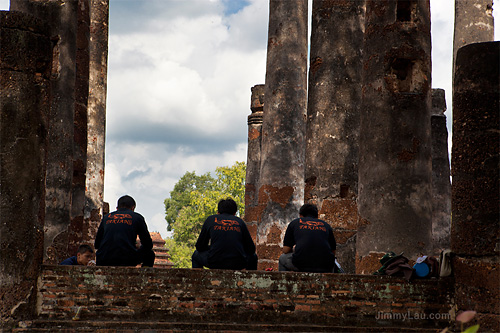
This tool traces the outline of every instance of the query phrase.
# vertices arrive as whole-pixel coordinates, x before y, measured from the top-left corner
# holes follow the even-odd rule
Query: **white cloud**
[[[145,217],[150,231],[157,231],[166,237],[166,223],[164,219],[164,209],[163,202],[165,198],[169,197],[169,193],[182,175],[189,171],[194,171],[199,175],[208,172],[213,172],[217,166],[232,165],[236,161],[246,161],[246,143],[240,143],[232,150],[222,151],[218,154],[208,153],[192,154],[181,149],[176,151],[169,151],[167,144],[155,143],[147,143],[139,145],[126,143],[122,144],[112,143],[107,149],[116,153],[108,158],[105,174],[105,200],[109,202],[112,210],[115,206],[120,195],[129,194],[137,200],[137,211]]]

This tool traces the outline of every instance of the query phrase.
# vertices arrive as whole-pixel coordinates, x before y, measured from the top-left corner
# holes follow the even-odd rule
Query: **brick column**
[[[73,166],[74,132],[75,96],[77,19],[78,1],[61,2],[56,0],[43,1],[37,0],[11,0],[11,10],[21,11],[32,14],[47,21],[49,33],[54,43],[51,82],[51,101],[50,114],[48,120],[46,188],[45,235],[44,241],[45,261],[49,263],[57,263],[68,256],[68,229],[71,219]]]
[[[264,104],[264,95],[265,85],[255,85],[251,90],[251,109],[252,113],[248,117],[248,141],[247,160],[246,171],[245,194],[245,215],[244,219],[255,242],[256,239],[257,227],[259,217],[256,213],[258,212],[258,203],[256,190],[258,186],[260,168],[261,150],[261,139]]]
[[[447,119],[444,113],[446,109],[445,91],[442,89],[432,89],[431,133],[432,139],[432,218],[433,254],[438,256],[442,249],[450,249],[451,207],[451,194],[450,171],[450,166],[448,144],[448,133],[446,125]]]
[[[29,319],[34,315],[37,292],[36,285],[43,254],[43,233],[45,198],[45,176],[47,123],[50,106],[50,77],[52,50],[52,45],[46,23],[28,14],[17,12],[0,11],[0,136],[0,309],[0,331],[13,320]]]
[[[346,271],[354,273],[356,232],[358,220],[357,204],[358,180],[358,161],[359,111],[361,96],[361,53],[363,46],[364,18],[364,1],[340,1],[314,0],[312,12],[312,25],[307,120],[305,186],[305,201],[316,204],[319,208],[320,218],[326,221],[333,227],[337,243],[337,256],[342,266]]]
[[[452,191],[452,219],[451,242],[452,250],[457,256],[454,262],[456,286],[456,300],[459,310],[477,310],[481,331],[498,331],[500,327],[500,265],[498,260],[500,249],[500,228],[499,224],[500,204],[500,182],[499,171],[500,149],[500,92],[499,88],[500,68],[500,41],[467,45],[458,50],[457,54],[454,96],[453,124],[452,169],[453,182]]]
[[[262,129],[262,138],[260,179],[258,192],[259,212],[259,222],[257,234],[257,250],[260,260],[259,267],[277,267],[277,261],[281,252],[282,240],[285,228],[292,219],[298,217],[298,210],[303,201],[304,191],[305,125],[307,94],[307,0],[270,0],[268,40],[265,91],[264,114]]]
[[[431,105],[431,62],[430,7],[428,0],[382,2],[370,0],[366,2],[365,48],[363,58],[363,94],[361,110],[358,207],[361,221],[358,227],[356,269],[358,273],[370,274],[380,267],[378,260],[386,251],[403,252],[408,258],[415,258],[421,253],[428,253],[432,248],[432,225],[431,174],[432,176],[430,111]]]
[[[96,232],[102,216],[104,187],[105,141],[106,98],[107,80],[108,36],[109,6],[108,0],[92,0],[90,16],[91,21],[90,30],[90,61],[87,136],[87,158],[85,204],[84,217],[83,238],[90,241],[94,239]]]

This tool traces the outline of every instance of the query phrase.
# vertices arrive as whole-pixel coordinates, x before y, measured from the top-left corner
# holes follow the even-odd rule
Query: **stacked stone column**
[[[104,175],[105,149],[105,129],[106,107],[107,73],[108,38],[109,5],[108,0],[91,0],[90,25],[90,56],[89,79],[88,113],[87,132],[87,155],[84,224],[82,233],[82,237],[87,240],[92,240],[95,235],[103,213]]]
[[[457,54],[454,90],[452,165],[453,184],[452,189],[452,233],[451,242],[452,250],[457,256],[454,261],[456,288],[456,301],[459,310],[477,310],[481,331],[498,331],[500,327],[500,227],[499,223],[500,207],[500,181],[499,172],[500,150],[500,41],[467,45],[458,50]]]
[[[442,250],[450,248],[451,203],[450,163],[449,158],[448,142],[447,119],[444,113],[446,109],[445,91],[442,89],[432,89],[431,134],[432,138],[432,227],[433,247],[432,254],[438,256]]]
[[[71,254],[76,253],[79,245],[90,240],[83,238],[85,197],[87,158],[87,111],[89,92],[89,55],[90,33],[90,1],[86,0],[78,0],[77,25],[76,73],[75,90],[74,122],[73,161],[73,172],[71,194],[71,219],[68,230],[67,243],[67,254]]]
[[[260,216],[257,215],[258,209],[258,204],[257,191],[259,179],[261,152],[261,139],[263,118],[265,85],[255,85],[251,90],[251,109],[252,113],[248,117],[248,139],[247,160],[246,171],[245,194],[245,215],[244,219],[254,240],[256,240],[257,227]]]
[[[5,327],[8,331],[9,322],[32,318],[34,314],[37,292],[36,284],[43,253],[43,224],[45,212],[45,193],[44,189],[45,177],[47,130],[50,106],[50,79],[52,48],[49,31],[44,22],[24,13],[0,11],[0,97],[0,265],[0,330]]]
[[[57,263],[76,252],[77,247],[82,243],[92,243],[102,207],[104,166],[105,104],[106,91],[108,2],[83,0],[62,2],[54,0],[45,1],[36,0],[11,0],[11,9],[28,13],[47,21],[51,37],[54,44],[51,83],[51,107],[48,126],[48,135],[46,189],[45,247],[45,262],[50,263]],[[91,158],[91,171],[87,176],[88,158],[88,150]],[[93,19],[91,33],[91,14]]]
[[[358,209],[360,216],[357,237],[356,272],[370,274],[380,267],[379,259],[386,251],[403,252],[407,258],[415,258],[420,254],[426,254],[432,249],[431,154],[431,62],[430,5],[428,0],[406,1],[382,1],[367,0],[366,5],[365,32],[363,62],[363,78],[360,133]]]
[[[298,217],[298,210],[303,202],[304,194],[305,122],[307,102],[307,9],[307,0],[270,0],[268,41],[262,137],[260,175],[258,191],[258,211],[257,252],[259,256],[259,267],[270,267],[277,268],[277,261],[281,252],[282,240],[286,227],[291,220]]]
[[[319,208],[320,218],[326,221],[333,227],[337,243],[337,257],[343,268],[349,272],[354,272],[355,247],[358,218],[357,206],[358,176],[358,157],[359,111],[361,96],[361,57],[363,45],[364,19],[364,1],[340,1],[314,0],[312,9],[311,60],[309,78],[305,183],[305,201],[316,204]]]
[[[58,1],[50,1],[46,2],[26,0],[11,0],[11,9],[32,14],[47,21],[50,35],[54,41],[51,87],[52,92],[48,128],[46,188],[45,237],[44,241],[45,259],[48,263],[58,263],[63,257],[68,255],[68,228],[71,218],[73,166],[75,97],[77,24],[78,1],[70,1],[62,3]]]

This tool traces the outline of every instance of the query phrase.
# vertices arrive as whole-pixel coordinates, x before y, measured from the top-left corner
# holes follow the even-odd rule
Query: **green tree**
[[[182,176],[170,193],[170,198],[165,199],[165,218],[168,224],[168,230],[173,231],[172,238],[165,240],[175,268],[191,267],[191,256],[194,250],[196,241],[204,221],[209,216],[217,213],[217,204],[220,199],[230,197],[234,199],[238,205],[237,215],[244,216],[244,202],[246,167],[245,162],[237,162],[232,166],[218,167],[215,171],[216,178],[213,178],[209,172],[198,177],[194,172],[188,172]]]
[[[186,172],[175,185],[173,190],[170,193],[170,197],[164,200],[166,214],[165,218],[168,224],[167,228],[168,232],[173,230],[179,211],[185,206],[189,206],[191,201],[190,196],[193,191],[205,192],[205,191],[210,189],[215,180],[215,179],[211,177],[209,172],[198,177],[194,172]]]

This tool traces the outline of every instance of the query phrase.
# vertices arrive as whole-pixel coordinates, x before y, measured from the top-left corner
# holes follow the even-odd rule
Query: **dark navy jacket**
[[[230,214],[216,214],[208,217],[205,221],[196,244],[196,248],[199,252],[208,251],[208,268],[231,269],[242,269],[246,267],[248,258],[255,254],[255,245],[244,221],[238,217]]]
[[[332,272],[335,261],[335,256],[332,251],[336,250],[336,243],[332,229],[329,224],[322,220],[308,217],[302,217],[294,220],[288,225],[283,242],[284,246],[295,247],[292,257],[292,262],[300,271],[309,272]]]
[[[104,216],[99,227],[96,237],[94,246],[97,250],[96,255],[97,266],[135,266],[141,261],[136,246],[136,239],[138,235],[141,242],[141,250],[152,250],[153,244],[143,216],[128,209],[121,208],[116,211]]]
[[[77,260],[77,256],[72,256],[62,261],[59,265],[79,265],[78,261]]]

